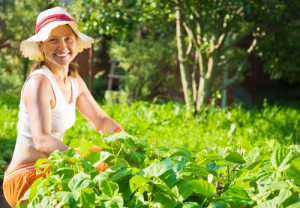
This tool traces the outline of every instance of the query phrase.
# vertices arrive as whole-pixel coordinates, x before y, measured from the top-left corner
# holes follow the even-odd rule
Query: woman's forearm
[[[54,137],[50,135],[41,135],[37,138],[34,138],[34,142],[37,150],[48,155],[50,155],[53,151],[57,150],[62,151],[66,151],[69,147],[62,142],[57,139]]]

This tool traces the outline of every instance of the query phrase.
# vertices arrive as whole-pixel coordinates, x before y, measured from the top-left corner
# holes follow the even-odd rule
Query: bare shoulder
[[[30,77],[29,78],[25,84],[24,85],[24,92],[26,92],[28,90],[37,90],[42,88],[47,89],[47,88],[51,89],[51,85],[49,80],[48,79],[48,78],[43,75],[34,75]]]
[[[82,84],[82,81],[84,84],[84,82],[81,76],[77,73],[76,78],[79,84]]]
[[[30,77],[24,85],[23,91],[23,95],[26,101],[29,98],[34,98],[34,97],[42,95],[45,99],[46,98],[49,96],[49,98],[51,98],[52,90],[50,82],[47,77],[46,77],[42,75],[34,75]]]

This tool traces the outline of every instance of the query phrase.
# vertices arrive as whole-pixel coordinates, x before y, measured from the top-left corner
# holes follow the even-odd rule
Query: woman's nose
[[[60,40],[59,43],[59,47],[62,48],[66,48],[67,45],[65,40]]]

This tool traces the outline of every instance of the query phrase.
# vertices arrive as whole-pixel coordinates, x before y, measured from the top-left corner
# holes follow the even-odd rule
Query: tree
[[[274,79],[282,79],[292,83],[299,83],[300,79],[300,50],[299,52],[300,44],[299,40],[300,38],[300,2],[288,0],[283,1],[277,0],[273,0],[271,1],[264,1],[259,5],[254,5],[253,11],[251,17],[249,14],[249,19],[256,22],[260,29],[260,34],[258,41],[257,53],[264,62],[264,70]]]
[[[172,27],[167,24],[163,24],[161,19],[164,11],[165,4],[142,0],[116,1],[96,1],[82,0],[77,1],[70,5],[74,13],[79,19],[81,29],[85,32],[96,38],[95,50],[99,50],[102,42],[108,42],[111,61],[120,62],[119,66],[123,68],[126,72],[126,77],[124,81],[123,88],[127,93],[132,101],[140,99],[150,99],[154,97],[153,91],[166,84],[163,79],[171,77],[166,72],[167,65],[171,65],[172,56],[175,54],[173,43],[166,39],[162,34],[173,34],[168,31]]]
[[[126,43],[128,45],[138,39],[149,39],[155,41],[159,39],[174,44],[177,48],[177,60],[181,77],[182,88],[188,112],[198,113],[204,103],[209,101],[216,92],[223,91],[223,97],[226,97],[226,89],[243,78],[243,71],[247,68],[249,55],[255,53],[260,55],[265,61],[267,71],[275,78],[284,78],[294,81],[298,80],[299,64],[297,45],[299,46],[298,40],[299,32],[299,3],[292,1],[283,1],[275,0],[258,2],[245,0],[230,0],[226,1],[208,0],[174,0],[168,1],[150,0],[124,1],[120,0],[110,1],[98,1],[82,0],[75,3],[83,5],[81,9],[82,28],[120,44]],[[293,55],[290,56],[290,50],[294,50]],[[288,37],[294,37],[290,41]]]
[[[246,68],[248,54],[252,52],[257,41],[254,33],[257,29],[255,23],[244,21],[247,14],[246,9],[249,4],[245,1],[200,1],[189,0],[185,1],[179,0],[175,0],[176,14],[176,26],[178,57],[182,80],[182,84],[187,110],[198,113],[203,105],[214,92],[224,89],[236,82],[241,76],[241,72]],[[252,42],[244,47],[238,45],[246,38],[250,38]]]

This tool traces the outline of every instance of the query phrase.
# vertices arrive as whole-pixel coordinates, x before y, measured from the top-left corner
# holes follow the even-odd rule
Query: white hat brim
[[[44,58],[39,49],[38,44],[40,42],[47,40],[52,30],[58,26],[68,24],[72,29],[77,36],[77,53],[82,52],[85,48],[90,48],[93,43],[94,43],[94,39],[80,32],[79,31],[76,23],[75,22],[65,21],[55,21],[49,23],[42,28],[40,30],[38,33],[25,40],[21,42],[20,47],[20,49],[24,57],[28,58],[31,60],[40,61]]]

